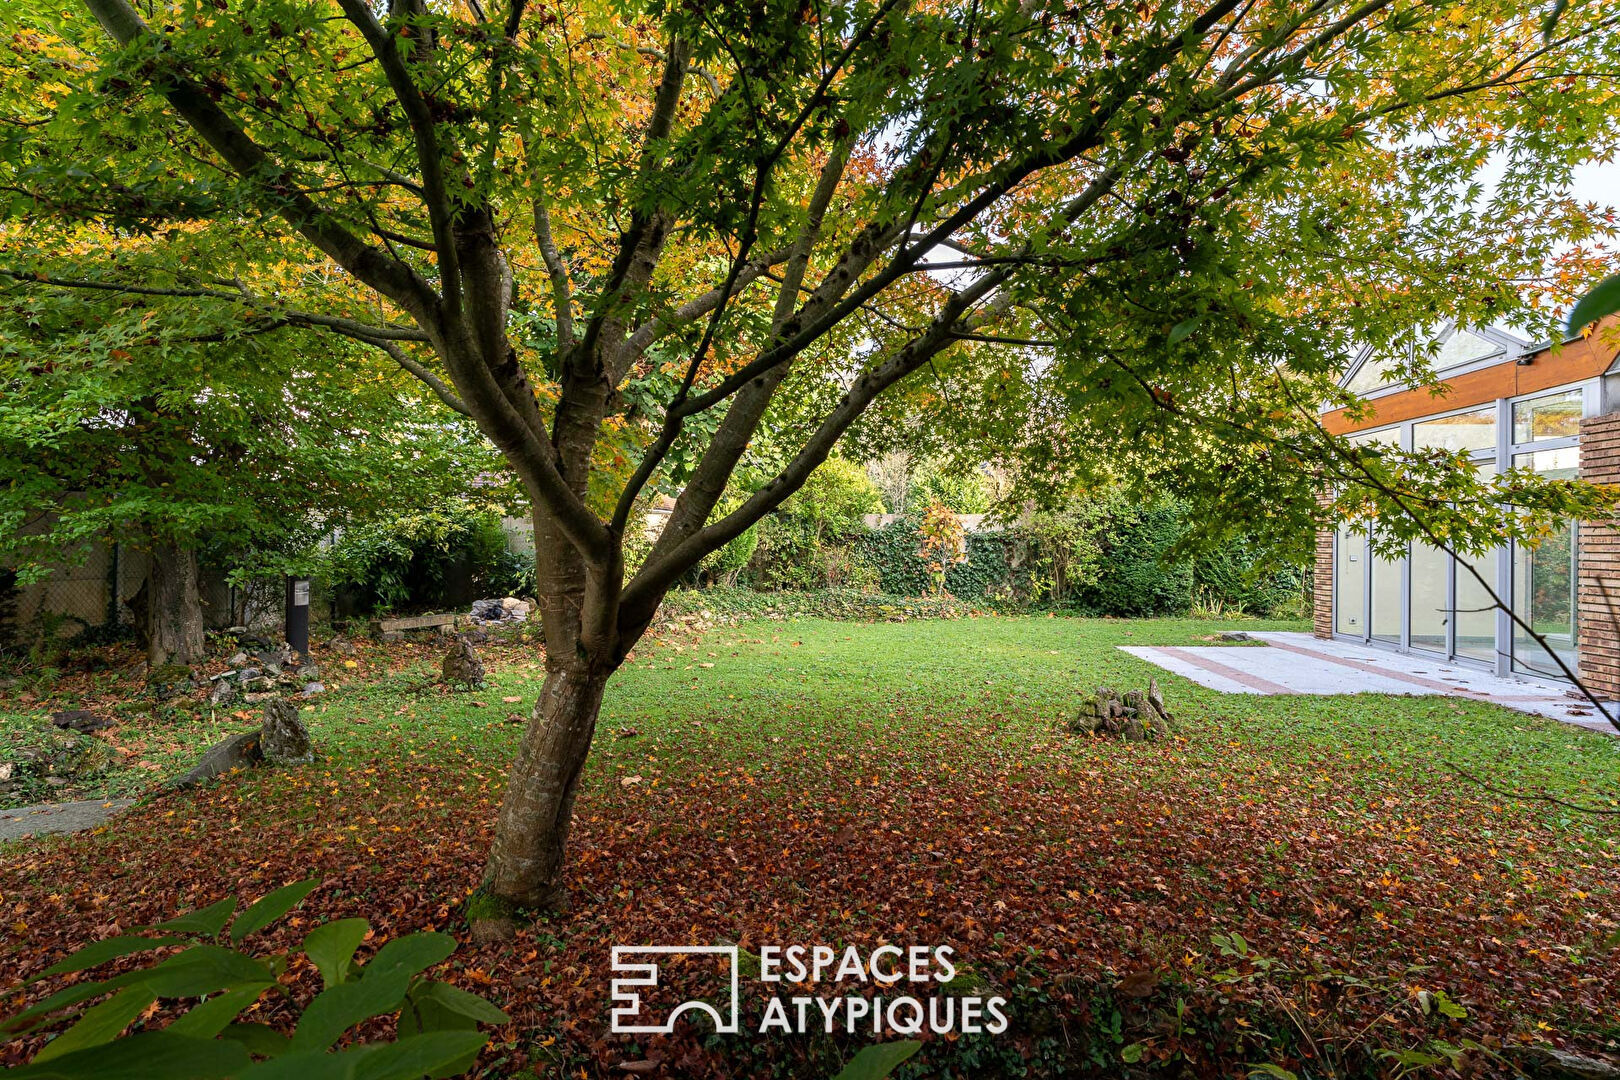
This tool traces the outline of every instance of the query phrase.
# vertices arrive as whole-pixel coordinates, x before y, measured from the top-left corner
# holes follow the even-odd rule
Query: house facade
[[[1445,328],[1439,335],[1435,372],[1446,393],[1393,381],[1376,361],[1364,357],[1348,370],[1342,384],[1366,399],[1372,410],[1355,422],[1338,409],[1322,414],[1324,428],[1358,443],[1378,441],[1409,449],[1440,447],[1467,453],[1481,473],[1527,467],[1550,477],[1581,477],[1595,482],[1620,483],[1620,358],[1609,323],[1596,334],[1553,345],[1535,345],[1494,329]],[[1342,525],[1317,536],[1314,608],[1315,635],[1423,655],[1507,674],[1561,678],[1557,663],[1505,612],[1498,610],[1467,566],[1443,551],[1414,542],[1400,559],[1374,557],[1367,538]],[[1620,536],[1610,524],[1572,523],[1534,548],[1515,544],[1468,561],[1586,684],[1607,699],[1620,699]]]

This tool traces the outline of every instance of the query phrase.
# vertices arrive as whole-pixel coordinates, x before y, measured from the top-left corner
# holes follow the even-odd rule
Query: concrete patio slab
[[[1170,647],[1120,646],[1124,651],[1209,688],[1226,693],[1330,695],[1368,693],[1453,696],[1489,702],[1614,735],[1616,730],[1567,684],[1518,676],[1505,678],[1461,665],[1336,641],[1323,640],[1304,633],[1270,632],[1250,634],[1264,646]],[[1609,703],[1610,710],[1620,716],[1620,705]]]

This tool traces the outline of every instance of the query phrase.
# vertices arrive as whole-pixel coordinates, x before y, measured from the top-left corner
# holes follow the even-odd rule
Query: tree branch
[[[266,204],[327,255],[362,282],[400,304],[427,329],[436,323],[438,298],[431,286],[409,266],[359,239],[338,220],[297,189],[292,177],[195,83],[174,72],[164,95],[179,115],[210,145],[240,177],[257,188]],[[116,42],[126,46],[141,36],[152,33],[126,0],[84,0],[86,7]]]

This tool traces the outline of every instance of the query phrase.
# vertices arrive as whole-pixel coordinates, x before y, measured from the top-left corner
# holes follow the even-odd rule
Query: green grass
[[[600,958],[625,941],[949,941],[998,984],[1060,977],[1076,993],[1066,1030],[1096,1035],[1092,1004],[1111,1001],[1120,977],[1150,967],[1179,973],[1155,1014],[1129,1002],[1136,1039],[1162,1042],[1162,1021],[1184,993],[1209,1033],[1245,1015],[1277,1038],[1270,1050],[1222,1043],[1229,1075],[1290,1043],[1293,1019],[1265,1011],[1313,971],[1442,989],[1468,1005],[1468,1038],[1539,1041],[1548,1030],[1593,1047],[1619,1036],[1615,964],[1603,943],[1620,920],[1620,818],[1577,813],[1531,795],[1618,806],[1620,739],[1470,700],[1437,697],[1220,695],[1121,652],[1118,645],[1194,645],[1225,629],[1303,629],[1296,623],[988,617],[868,623],[764,616],[694,634],[673,628],[646,640],[610,685],[576,813],[566,878],[575,909],[529,930],[516,951],[463,944],[469,968],[510,975],[514,955],[579,975],[537,997],[535,980],[501,985],[500,1005],[544,1025],[568,1060],[587,1061],[608,991]],[[54,959],[61,940],[98,936],[110,910],[132,923],[310,876],[323,880],[323,915],[364,915],[388,934],[459,927],[479,880],[506,771],[544,672],[532,646],[486,648],[489,687],[449,694],[430,681],[442,645],[364,647],[353,669],[322,659],[330,691],[304,712],[323,760],[303,769],[261,770],[123,814],[102,832],[9,847],[8,911],[18,942],[0,965],[19,981]],[[133,789],[187,766],[205,743],[253,718],[209,718],[182,707],[157,715],[131,695],[114,737],[157,768],[116,771],[104,783]],[[1174,742],[1144,745],[1068,732],[1080,698],[1100,684],[1140,689],[1154,676],[1183,727]],[[1296,973],[1243,993],[1218,978],[1211,934],[1236,930]],[[1409,1046],[1433,1025],[1409,1006],[1400,1031],[1363,1037],[1372,1016],[1346,1007],[1335,1037],[1359,1046]],[[45,709],[70,707],[75,677],[30,702],[11,700],[0,733],[39,724]],[[1446,765],[1455,761],[1520,799],[1482,790]],[[735,1060],[733,1075],[761,1075]]]
[[[1173,711],[1200,731],[1188,749],[1211,768],[1219,765],[1233,739],[1283,765],[1345,769],[1347,782],[1357,776],[1432,781],[1454,761],[1500,786],[1595,802],[1615,799],[1620,740],[1486,704],[1453,698],[1359,695],[1351,697],[1239,696],[1213,692],[1124,653],[1116,645],[1198,644],[1221,629],[1300,629],[1293,623],[980,617],[872,624],[791,618],[747,621],[691,637],[649,638],[611,681],[591,767],[596,775],[633,770],[654,745],[673,759],[755,761],[838,740],[884,740],[968,736],[990,753],[1020,754],[1059,737],[1080,696],[1102,683],[1126,690],[1157,676]],[[322,661],[330,691],[304,710],[318,745],[333,763],[384,754],[427,758],[450,748],[499,761],[509,757],[521,728],[507,717],[527,714],[544,676],[539,659],[523,646],[487,649],[490,684],[483,691],[448,693],[432,685],[436,645],[403,653],[365,652],[352,671],[333,658]],[[122,722],[109,741],[135,754],[131,762],[69,792],[86,798],[136,793],[188,767],[203,748],[252,722],[252,714],[218,714],[192,703],[156,708],[132,694],[112,707]],[[0,701],[0,758],[39,741],[49,709],[74,707],[78,701],[43,694],[37,702]],[[118,683],[95,675],[94,692],[117,699]],[[1547,817],[1579,826],[1578,818],[1548,804]],[[9,801],[53,793],[32,786]]]

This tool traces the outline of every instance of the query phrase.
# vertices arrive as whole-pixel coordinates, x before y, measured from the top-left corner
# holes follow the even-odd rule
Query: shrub
[[[748,570],[748,579],[758,587],[771,590],[804,590],[874,582],[875,576],[870,569],[858,565],[859,552],[851,546],[853,539],[865,531],[864,515],[883,511],[881,495],[863,468],[845,459],[833,456],[811,474],[804,486],[771,515],[759,523],[756,545]]]
[[[274,890],[235,916],[235,896],[150,928],[162,936],[118,936],[89,945],[35,977],[81,972],[117,959],[183,944],[184,950],[107,979],[76,982],[7,1020],[0,1029],[17,1036],[73,1022],[37,1052],[31,1064],[8,1074],[34,1079],[117,1080],[131,1076],[219,1077],[364,1075],[375,1080],[410,1080],[457,1075],[470,1067],[487,1040],[477,1025],[506,1023],[510,1018],[483,998],[422,974],[448,958],[457,943],[448,934],[416,933],[391,939],[364,965],[354,955],[371,929],[365,919],[345,919],[318,925],[305,937],[301,951],[320,973],[324,988],[304,1008],[290,1038],[265,1025],[236,1019],[267,994],[288,994],[279,980],[290,964],[287,954],[254,955],[239,948],[243,940],[279,920],[318,886],[308,881]],[[349,1045],[335,1054],[329,1051],[352,1029],[370,1018],[398,1014],[397,1038]],[[160,1028],[149,1027],[143,1018],[159,999],[200,1000]]]
[[[331,588],[335,604],[342,613],[370,613],[379,611],[461,607],[482,596],[533,595],[533,561],[508,550],[499,515],[491,511],[452,505],[361,526],[341,534],[327,554],[322,571]]]
[[[1097,539],[1100,549],[1094,576],[1075,591],[1076,606],[1088,614],[1130,617],[1147,617],[1185,614],[1192,605],[1193,577],[1191,561],[1174,557],[1186,531],[1184,507],[1169,501],[1145,507],[1132,504],[1122,497],[1109,498],[1100,519]]]
[[[936,500],[927,507],[917,529],[920,540],[919,553],[928,569],[931,593],[936,595],[944,590],[948,568],[967,560],[964,528],[958,515],[943,503]]]

